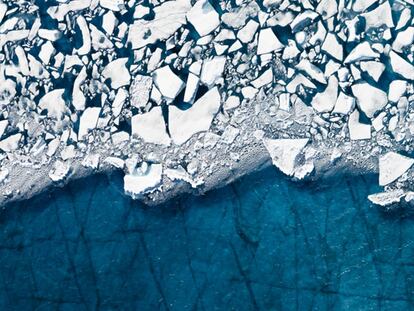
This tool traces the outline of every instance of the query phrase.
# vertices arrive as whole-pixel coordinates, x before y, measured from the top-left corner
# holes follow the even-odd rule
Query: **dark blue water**
[[[22,203],[11,205],[1,215],[0,256],[0,310],[412,310],[414,301],[414,219],[408,210],[400,210],[390,214],[369,205],[365,195],[376,191],[377,177],[339,178],[324,185],[290,183],[271,168],[242,179],[223,189],[212,192],[202,197],[185,197],[158,208],[149,208],[120,195],[119,185],[102,176],[84,179],[64,188]]]

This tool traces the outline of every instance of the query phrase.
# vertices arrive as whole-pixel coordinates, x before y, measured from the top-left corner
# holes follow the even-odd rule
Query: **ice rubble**
[[[285,174],[301,179],[344,161],[341,166],[380,171],[380,184],[385,186],[385,193],[371,196],[373,203],[395,202],[412,197],[409,193],[414,172],[411,165],[414,135],[414,64],[412,3],[405,1],[389,1],[357,0],[349,2],[337,1],[264,1],[260,5],[253,1],[172,0],[168,1],[76,0],[46,4],[46,18],[36,5],[28,1],[8,1],[0,4],[0,165],[12,173],[12,164],[47,171],[52,181],[65,182],[70,173],[76,175],[78,161],[85,169],[102,170],[114,167],[126,170],[125,191],[135,197],[146,195],[155,201],[158,194],[171,190],[177,181],[183,181],[193,187],[203,187],[215,173],[242,167],[251,148],[257,148],[258,159],[266,149],[275,164]],[[13,181],[8,178],[3,181],[3,198],[13,197]],[[52,19],[56,28],[46,27]],[[23,12],[34,18],[25,18]]]

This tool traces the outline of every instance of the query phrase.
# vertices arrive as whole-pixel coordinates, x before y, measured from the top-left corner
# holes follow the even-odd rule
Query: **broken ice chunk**
[[[332,75],[328,80],[328,84],[325,90],[322,92],[315,95],[311,103],[312,107],[319,112],[331,112],[334,107],[337,100],[338,92],[338,81],[336,77]]]
[[[132,106],[139,108],[144,108],[147,104],[150,97],[150,93],[153,85],[153,80],[151,76],[146,76],[137,74],[132,82],[129,90],[130,96],[130,102]]]
[[[380,55],[372,49],[369,43],[370,42],[364,41],[355,47],[346,58],[344,62],[345,63],[351,63],[364,60],[371,60],[379,57]]]
[[[360,63],[360,65],[361,69],[366,72],[372,77],[374,81],[378,82],[379,79],[385,69],[385,65],[383,63],[374,61],[364,61]]]
[[[120,58],[111,62],[106,66],[102,72],[102,76],[106,79],[110,79],[111,81],[111,86],[113,89],[117,89],[123,86],[129,85],[131,77],[129,71],[126,67],[127,61],[128,63],[128,58]]]
[[[406,194],[403,189],[396,189],[398,190],[393,190],[369,195],[368,198],[371,202],[377,205],[385,207],[390,205],[396,203],[400,202],[401,200]]]
[[[401,155],[395,152],[389,152],[379,158],[379,182],[380,186],[384,186],[389,184],[396,180],[404,174],[414,163],[414,159]]]
[[[98,153],[90,153],[89,155],[88,153],[82,162],[82,165],[88,168],[91,168],[96,170],[99,166],[100,156]]]
[[[5,152],[10,152],[16,150],[19,146],[20,141],[22,137],[22,134],[18,133],[10,136],[0,141],[0,150],[4,151]]]
[[[238,96],[234,96],[234,95],[228,98],[224,104],[223,108],[226,110],[230,110],[239,106],[240,104],[240,98]]]
[[[5,132],[6,129],[9,123],[8,120],[1,120],[0,123],[0,138],[2,137]]]
[[[182,180],[189,183],[193,188],[195,188],[203,183],[203,181],[202,180],[194,181],[190,174],[181,166],[179,165],[178,167],[173,169],[169,168],[167,168],[164,172],[167,177],[172,180]]]
[[[86,98],[81,88],[82,84],[84,83],[87,77],[86,67],[83,67],[82,69],[76,78],[74,82],[72,94],[72,103],[76,110],[81,111],[85,110]]]
[[[259,55],[270,53],[274,51],[278,51],[282,49],[283,49],[284,46],[279,40],[274,33],[271,28],[265,28],[267,29],[262,29],[259,34],[257,53]]]
[[[186,87],[184,97],[184,102],[192,104],[195,98],[197,91],[199,87],[200,78],[196,75],[190,72],[187,79]]]
[[[165,66],[158,69],[154,72],[153,76],[154,82],[158,89],[165,98],[169,101],[173,101],[185,86],[184,82],[173,72],[169,66]]]
[[[77,23],[80,29],[82,37],[82,46],[78,49],[75,50],[77,54],[81,55],[85,55],[89,53],[91,48],[91,37],[87,22],[85,18],[81,15],[79,15],[76,20]]]
[[[147,165],[146,169],[136,171],[131,173],[124,176],[124,189],[125,193],[129,195],[135,199],[144,194],[152,191],[159,187],[161,183],[162,177],[162,164],[153,164],[151,165]]]
[[[39,29],[38,32],[38,36],[43,39],[48,40],[53,42],[58,40],[62,37],[62,33],[58,30],[52,29]]]
[[[334,108],[333,113],[337,113],[346,115],[347,114],[354,109],[355,105],[355,99],[352,97],[345,94],[341,91],[338,97]]]
[[[105,35],[105,34],[92,24],[90,24],[90,28],[91,32],[90,34],[91,38],[91,43],[94,50],[97,51],[103,49],[109,49],[113,48],[113,44]]]
[[[125,164],[124,160],[120,159],[122,158],[112,157],[108,157],[106,158],[105,158],[104,162],[114,167],[121,169],[123,169]]]
[[[342,44],[338,41],[338,39],[336,35],[332,33],[327,33],[327,34],[324,41],[322,45],[322,50],[336,59],[340,61],[344,60],[343,59],[343,48]]]
[[[5,79],[0,77],[0,106],[7,105],[9,105],[12,99],[13,99],[16,94],[16,84],[13,80],[9,79]]]
[[[43,44],[41,48],[39,53],[39,57],[45,65],[49,65],[50,60],[52,56],[55,52],[55,49],[50,41],[48,41],[44,44]]]
[[[414,66],[406,60],[393,51],[390,51],[389,56],[392,69],[394,72],[400,75],[404,78],[410,80],[414,80]]]
[[[219,26],[220,22],[219,15],[211,4],[208,0],[199,0],[195,4],[187,14],[186,16],[188,20],[194,27],[197,32],[201,37],[205,36],[209,34]]]
[[[56,89],[46,94],[40,99],[39,103],[39,107],[43,110],[47,110],[47,115],[50,117],[55,118],[59,120],[62,119],[63,115],[69,112],[69,110],[63,97],[63,95],[65,91],[65,89]]]
[[[402,80],[395,80],[391,82],[389,86],[388,99],[391,102],[398,102],[402,95],[403,96],[405,94],[407,87],[407,82]]]
[[[254,87],[258,89],[265,85],[270,84],[273,80],[273,73],[272,68],[268,68],[263,74],[253,81],[251,83]]]
[[[414,27],[408,27],[408,28],[402,31],[398,32],[394,41],[393,40],[392,49],[397,52],[402,53],[405,48],[410,46],[413,44],[414,40]]]
[[[382,90],[372,86],[366,82],[360,82],[362,83],[355,84],[351,86],[352,91],[357,100],[357,104],[364,113],[370,118],[372,118],[376,112],[384,108],[388,101],[387,94]]]
[[[90,130],[92,130],[96,128],[100,113],[101,109],[102,108],[96,107],[90,107],[85,110],[80,118],[80,122],[78,134],[78,138],[79,140],[83,140]]]
[[[121,11],[126,8],[125,7],[124,0],[100,0],[100,6],[109,10],[117,12]]]
[[[309,141],[308,137],[303,139],[264,139],[263,141],[265,146],[271,157],[273,164],[277,167],[285,174],[289,176],[293,176],[295,172],[297,165],[297,159]]]
[[[132,130],[132,134],[141,137],[145,142],[150,143],[165,145],[170,145],[170,139],[166,131],[166,127],[162,112],[162,108],[160,106],[156,106],[149,111],[143,114],[139,114],[132,117],[131,122]]]
[[[60,161],[56,161],[53,166],[53,167],[49,173],[49,176],[52,181],[57,182],[64,180],[69,174],[70,170],[70,165],[65,162]]]
[[[218,56],[208,60],[205,60],[203,63],[200,80],[209,87],[211,87],[215,84],[218,79],[222,77],[223,72],[225,68],[226,61],[226,57],[222,56]]]
[[[290,25],[291,28],[294,33],[302,30],[307,26],[311,24],[318,16],[319,15],[315,12],[310,10],[307,10],[297,15]]]
[[[324,20],[328,19],[338,13],[338,6],[337,1],[327,0],[323,0],[321,1],[320,1],[316,9],[317,12],[321,15]]]
[[[260,24],[253,20],[249,20],[249,21],[242,29],[238,31],[237,36],[237,37],[240,41],[244,43],[248,43],[252,41],[255,34]]]
[[[361,14],[362,18],[363,16],[365,20],[365,30],[367,30],[371,28],[378,28],[385,25],[389,28],[395,27],[394,26],[394,25],[392,17],[391,7],[388,1],[384,1],[383,3],[379,5],[374,9],[368,12]]]
[[[52,6],[47,9],[47,13],[53,18],[58,20],[59,21],[63,21],[66,16],[67,16],[69,12],[75,12],[88,8],[91,4],[91,0],[74,0],[67,3],[62,3],[57,6]]]
[[[348,126],[350,138],[352,140],[359,140],[370,139],[371,137],[371,125],[365,124],[359,122],[359,112],[356,108],[353,113],[349,116],[348,122]]]
[[[186,23],[186,14],[191,7],[190,0],[175,0],[173,1],[168,1],[154,8],[154,18],[151,20],[138,20],[129,27],[128,42],[131,42],[133,49],[138,49],[161,40],[166,40],[178,30],[182,25]]]
[[[221,101],[220,94],[216,86],[205,94],[199,99],[187,110],[181,110],[175,106],[169,106],[169,128],[171,136],[175,144],[181,145],[188,140],[195,134],[209,129],[212,121],[219,109]]]
[[[378,0],[355,0],[352,6],[352,9],[356,12],[362,12],[364,11],[377,1]]]

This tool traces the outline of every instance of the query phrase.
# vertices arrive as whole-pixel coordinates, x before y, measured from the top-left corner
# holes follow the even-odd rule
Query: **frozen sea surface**
[[[325,184],[295,184],[285,179],[273,167],[241,179],[225,188],[211,192],[201,197],[186,197],[161,207],[149,208],[120,194],[122,186],[105,176],[97,176],[75,182],[66,187],[8,207],[1,215],[0,256],[0,310],[371,310],[414,310],[414,217],[408,210],[401,210],[388,213],[369,205],[366,195],[377,190],[377,176],[338,178]]]

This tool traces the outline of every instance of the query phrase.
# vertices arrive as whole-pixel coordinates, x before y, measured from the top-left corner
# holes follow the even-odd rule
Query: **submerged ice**
[[[125,170],[125,191],[132,196],[158,201],[168,197],[177,188],[203,192],[272,161],[286,175],[299,179],[317,177],[330,171],[379,172],[379,184],[385,187],[385,193],[376,195],[372,202],[383,204],[404,197],[406,201],[411,201],[412,162],[414,123],[413,99],[414,62],[412,15],[412,3],[408,1],[260,1],[158,0],[144,1],[63,1],[38,4],[28,1],[6,1],[0,5],[0,161],[2,169],[2,202],[22,197],[54,183],[63,183],[75,177],[98,171]],[[22,166],[30,175],[47,177],[32,182],[20,174]]]

